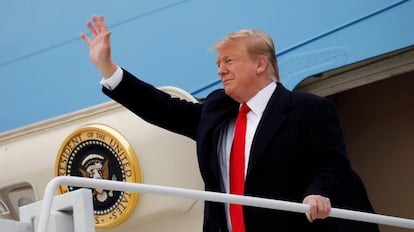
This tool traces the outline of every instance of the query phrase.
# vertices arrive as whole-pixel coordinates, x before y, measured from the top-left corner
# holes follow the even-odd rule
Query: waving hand
[[[110,37],[111,33],[108,29],[103,16],[92,16],[92,22],[90,21],[87,22],[87,26],[90,32],[92,38],[89,38],[83,31],[80,35],[84,42],[88,45],[91,61],[98,69],[101,73],[104,78],[108,78],[117,70],[117,65],[112,61],[111,54],[111,50]]]

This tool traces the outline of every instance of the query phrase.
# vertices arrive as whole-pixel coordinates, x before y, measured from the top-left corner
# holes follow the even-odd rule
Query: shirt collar
[[[251,110],[251,112],[257,115],[257,116],[261,116],[266,107],[269,100],[277,86],[277,82],[271,82],[271,83],[261,90],[253,97],[248,101],[247,100],[247,104]]]

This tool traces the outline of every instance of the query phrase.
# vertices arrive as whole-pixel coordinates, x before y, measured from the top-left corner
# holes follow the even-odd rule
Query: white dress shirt
[[[247,102],[247,104],[251,110],[247,114],[247,126],[246,130],[245,151],[245,176],[247,172],[250,154],[250,150],[255,133],[260,120],[270,98],[277,86],[277,82],[273,82],[261,90],[252,98]],[[235,128],[236,117],[232,119],[228,125],[224,127],[220,133],[219,142],[217,149],[218,149],[219,162],[221,173],[223,188],[227,194],[230,188],[229,183],[229,174],[230,154],[233,140],[234,136]],[[229,206],[230,205],[226,204],[226,211],[229,231],[231,231],[230,217],[229,212]]]

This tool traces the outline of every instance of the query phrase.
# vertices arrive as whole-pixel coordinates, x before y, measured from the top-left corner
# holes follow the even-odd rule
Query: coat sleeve
[[[157,126],[159,126],[170,131],[181,134],[190,138],[195,139],[201,110],[201,104],[189,102],[172,96],[137,78],[124,69],[124,74],[121,82],[115,89],[109,90],[103,87],[102,92],[146,121]]]
[[[317,194],[329,197],[333,206],[337,205],[341,205],[348,193],[349,189],[353,187],[352,182],[353,174],[348,157],[337,112],[332,102],[324,98],[319,98],[316,104],[311,104],[306,115],[307,119],[306,125],[307,125],[306,135],[307,139],[307,151],[306,156],[308,172],[310,180],[309,185],[304,196],[312,194]]]

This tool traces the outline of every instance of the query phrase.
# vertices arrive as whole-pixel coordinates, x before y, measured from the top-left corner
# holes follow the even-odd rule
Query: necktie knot
[[[247,114],[250,110],[249,106],[245,103],[243,103],[239,111],[239,114]]]

